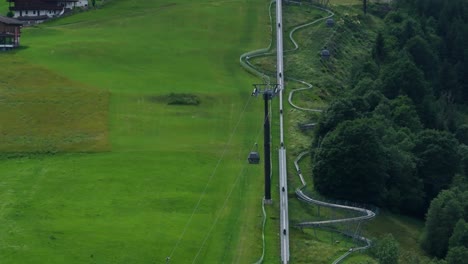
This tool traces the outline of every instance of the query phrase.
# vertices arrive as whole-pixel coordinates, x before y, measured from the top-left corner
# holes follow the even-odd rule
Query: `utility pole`
[[[270,133],[269,108],[269,101],[277,94],[278,90],[278,84],[254,84],[254,89],[251,96],[258,96],[258,94],[263,94],[264,104],[264,161],[265,185],[264,187],[265,191],[264,204],[272,204],[271,195],[271,174],[270,143],[271,145],[270,138],[271,138]]]
[[[364,14],[367,14],[367,0],[363,0],[363,10]]]

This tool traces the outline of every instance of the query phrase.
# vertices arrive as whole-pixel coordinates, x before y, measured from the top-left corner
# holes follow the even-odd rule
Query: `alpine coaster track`
[[[299,46],[293,37],[293,34],[300,29],[310,26],[334,16],[334,13],[326,8],[314,6],[316,8],[328,13],[328,16],[294,27],[289,34],[289,38],[295,48],[283,52],[282,1],[278,1],[272,0],[269,5],[269,9],[271,29],[271,35],[273,39],[273,24],[276,29],[277,37],[276,53],[277,57],[276,74],[279,89],[280,137],[279,162],[280,222],[281,259],[283,264],[289,263],[289,228],[287,186],[286,155],[286,148],[284,143],[283,116],[283,103],[284,79],[299,83],[306,86],[290,91],[288,101],[291,106],[301,111],[318,112],[322,112],[322,110],[299,107],[293,103],[293,93],[314,88],[311,84],[304,81],[289,77],[284,77],[283,62],[283,54],[293,52],[298,50]],[[356,212],[361,216],[357,216],[317,221],[306,221],[295,224],[298,228],[313,228],[336,224],[357,222],[359,228],[362,222],[374,218],[376,214],[372,211],[364,208],[321,201],[310,197],[303,192],[304,188],[307,186],[298,163],[309,152],[302,152],[294,161],[295,168],[302,184],[303,185],[295,190],[298,199],[307,203],[319,206]],[[275,55],[271,52],[272,44],[271,39],[269,46],[265,48],[248,52],[241,55],[240,60],[241,66],[251,73],[263,79],[265,83],[270,84],[270,78],[269,74],[255,67],[249,59]],[[333,264],[339,263],[349,255],[354,252],[368,249],[371,245],[371,241],[355,232],[343,234],[364,243],[364,246],[352,248],[334,261]],[[276,23],[273,23],[273,19],[271,15],[271,8],[276,1]]]

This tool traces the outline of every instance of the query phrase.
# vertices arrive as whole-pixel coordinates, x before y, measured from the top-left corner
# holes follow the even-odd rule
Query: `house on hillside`
[[[20,40],[21,32],[20,30],[23,24],[21,21],[14,19],[6,17],[0,16],[0,50],[6,50],[18,47],[20,44]]]
[[[88,7],[88,0],[5,0],[10,3],[9,10],[13,13],[13,17],[19,20],[40,22],[45,20],[49,18],[60,16],[65,13],[65,12],[77,7]]]

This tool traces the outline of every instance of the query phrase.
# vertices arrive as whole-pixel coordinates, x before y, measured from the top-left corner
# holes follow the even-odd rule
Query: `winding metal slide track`
[[[330,10],[320,7],[315,7],[328,13],[328,16],[297,26],[290,31],[289,38],[294,45],[294,49],[284,51],[283,47],[282,1],[278,1],[272,0],[269,5],[270,15],[271,32],[273,35],[273,27],[276,27],[276,57],[277,55],[276,75],[279,92],[279,101],[280,133],[279,164],[280,221],[281,262],[285,264],[289,263],[290,256],[289,245],[289,222],[288,209],[286,157],[286,148],[284,142],[283,102],[284,82],[285,81],[283,59],[284,53],[295,52],[299,47],[292,35],[298,30],[332,17],[334,14]],[[295,190],[296,194],[299,199],[305,202],[325,207],[354,211],[362,214],[361,216],[345,218],[317,221],[309,221],[298,223],[297,226],[302,228],[317,227],[341,223],[358,222],[369,220],[375,217],[375,213],[370,210],[362,208],[325,202],[314,199],[306,195],[302,190],[307,186],[298,164],[299,160],[309,152],[303,152],[297,158],[294,163],[297,172],[303,185]],[[258,57],[271,56],[275,54],[270,52],[272,44],[270,41],[269,47],[244,53],[240,57],[240,63],[246,70],[263,79],[266,83],[270,83],[270,76],[266,73],[261,71],[251,64],[250,59]],[[288,80],[297,82],[307,87],[292,90],[289,94],[288,101],[292,107],[303,111],[320,112],[323,110],[299,107],[293,103],[293,94],[300,91],[313,88],[312,85],[304,81],[288,77]],[[367,249],[370,245],[371,241],[356,234],[351,234],[352,238],[365,242],[366,246],[354,248],[344,254],[334,261],[333,264],[337,264],[353,252]],[[271,7],[276,2],[276,23],[273,23],[273,19],[271,15]]]
[[[295,168],[303,186],[297,188],[295,192],[299,200],[301,200],[307,203],[325,207],[357,212],[361,216],[349,217],[345,217],[337,219],[324,220],[320,221],[307,221],[296,224],[296,226],[301,228],[316,227],[337,224],[354,222],[358,222],[358,228],[363,221],[367,221],[375,217],[376,215],[373,211],[363,208],[326,202],[314,199],[305,194],[302,190],[307,186],[298,163],[306,155],[310,153],[306,151],[300,154],[294,161]],[[359,241],[364,242],[365,246],[352,248],[334,261],[333,264],[339,263],[353,252],[365,250],[369,248],[371,244],[371,240],[361,236],[356,232],[349,234],[345,234]],[[315,7],[326,12],[329,14],[327,17],[321,18],[305,24],[297,26],[290,31],[289,37],[294,46],[294,48],[285,52],[291,52],[296,51],[299,47],[296,41],[294,40],[293,35],[299,29],[312,25],[329,18],[333,17],[334,13],[327,9],[319,7]],[[287,78],[293,81],[297,82],[306,86],[306,87],[301,88],[290,91],[288,101],[292,107],[303,111],[320,112],[323,110],[317,109],[305,108],[297,106],[292,102],[293,94],[296,92],[314,88],[311,84],[304,81],[291,78]]]

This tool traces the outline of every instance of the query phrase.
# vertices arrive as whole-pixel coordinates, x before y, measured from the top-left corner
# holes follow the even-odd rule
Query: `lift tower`
[[[271,142],[269,114],[269,102],[278,92],[278,84],[254,84],[254,89],[251,96],[257,96],[262,93],[264,101],[264,157],[265,189],[265,193],[264,204],[272,204],[271,195],[271,163],[270,146]]]

